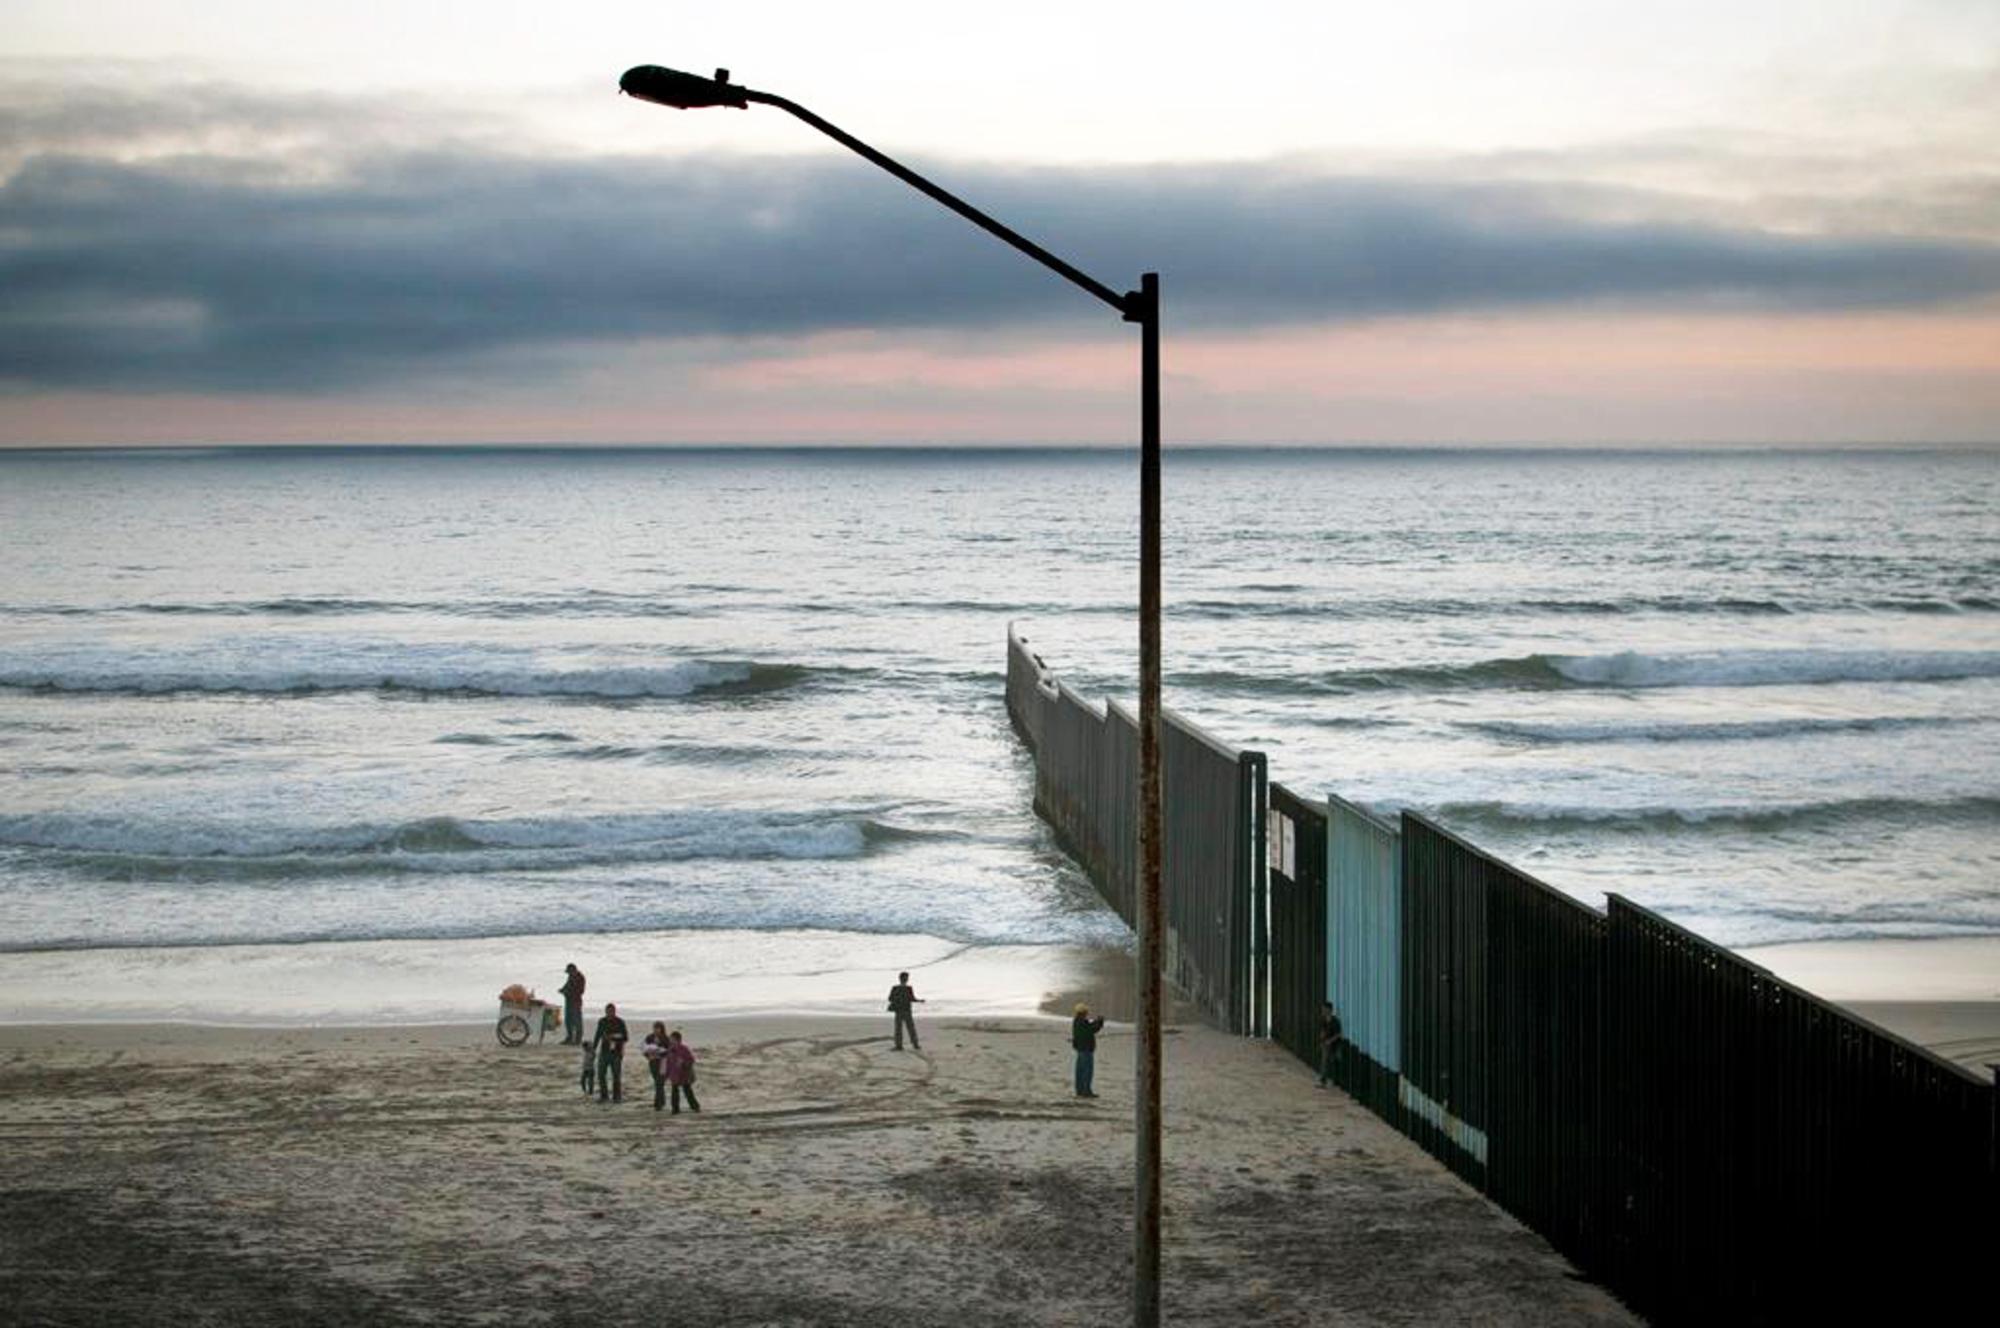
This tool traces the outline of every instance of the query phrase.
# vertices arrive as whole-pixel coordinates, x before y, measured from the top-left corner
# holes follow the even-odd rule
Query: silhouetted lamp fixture
[[[1134,1323],[1151,1328],[1159,1322],[1161,1119],[1161,976],[1164,933],[1161,920],[1160,643],[1160,515],[1159,283],[1157,273],[1143,273],[1139,289],[1121,293],[1101,283],[938,186],[790,100],[730,83],[728,69],[716,69],[713,79],[649,64],[630,68],[619,80],[622,93],[679,110],[764,104],[786,111],[1022,252],[1118,311],[1123,319],[1141,326],[1140,609],[1139,725],[1140,729],[1141,868],[1138,893],[1138,1028]]]
[[[662,67],[649,65],[635,67],[624,74],[620,81],[621,91],[628,95],[678,109],[693,109],[717,106],[748,108],[747,90],[728,85],[728,69],[717,69],[712,79]]]

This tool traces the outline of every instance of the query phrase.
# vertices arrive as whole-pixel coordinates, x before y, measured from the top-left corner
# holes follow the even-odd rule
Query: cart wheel
[[[496,1035],[501,1045],[509,1047],[517,1047],[525,1044],[530,1034],[529,1026],[527,1020],[519,1014],[510,1013],[500,1017],[496,1026]]]

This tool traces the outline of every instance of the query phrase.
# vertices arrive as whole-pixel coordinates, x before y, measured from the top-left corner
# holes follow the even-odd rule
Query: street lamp
[[[1139,729],[1140,735],[1141,867],[1137,908],[1138,1044],[1136,1074],[1136,1158],[1134,1322],[1142,1328],[1158,1325],[1160,1305],[1161,1153],[1161,983],[1163,932],[1161,915],[1160,644],[1160,515],[1159,281],[1156,273],[1144,273],[1138,290],[1118,293],[928,180],[790,100],[730,83],[728,70],[719,68],[711,78],[644,64],[629,70],[620,78],[621,93],[681,110],[714,107],[746,108],[753,103],[776,107],[805,122],[1038,262],[1105,303],[1141,328],[1140,605]]]

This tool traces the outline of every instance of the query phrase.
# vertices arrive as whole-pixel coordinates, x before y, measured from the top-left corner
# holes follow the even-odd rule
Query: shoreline
[[[928,1018],[1064,1019],[1079,1000],[1118,1024],[1134,1019],[1135,980],[1129,951],[1074,945],[969,945],[928,936],[837,932],[665,931],[444,940],[398,940],[0,953],[0,1028],[479,1028],[491,1031],[502,986],[518,981],[553,997],[564,963],[574,958],[588,975],[587,1019],[615,1000],[630,1021],[710,1022],[873,1016],[898,971],[909,970]],[[1983,1077],[2000,1058],[2000,936],[1914,940],[1815,941],[1745,949],[1741,958]],[[1169,995],[1168,1019],[1196,1019]]]
[[[872,1013],[897,972],[908,969],[934,1014],[1068,1013],[1054,998],[1074,992],[1109,1012],[1132,1008],[1132,951],[1076,944],[978,944],[907,932],[664,930],[615,933],[580,932],[479,938],[347,940],[193,946],[73,948],[0,952],[0,1023],[159,1022],[356,1025],[477,1022],[494,1017],[499,989],[517,981],[552,999],[567,961],[576,960],[589,976],[588,1009],[608,999],[703,1013]],[[1817,996],[1841,1004],[2000,1003],[2000,936],[1807,941],[1739,949],[1736,954]]]
[[[860,1015],[878,1011],[898,972],[907,970],[933,1016],[1066,1014],[1073,999],[1113,1009],[1130,1008],[1130,952],[1075,945],[970,945],[929,936],[818,931],[729,931],[553,934],[462,940],[394,940],[0,953],[0,1024],[96,1023],[291,1026],[400,1026],[493,1023],[501,989],[517,981],[556,1003],[565,963],[575,961],[587,976],[585,1012],[593,1016],[609,1000],[627,1011],[664,1011],[676,1017],[780,1014]]]
[[[2000,935],[1911,939],[1889,938],[1793,942],[1738,949],[1738,956],[1769,970],[1782,979],[1827,1000],[1839,1002],[1954,1001],[2000,1001]]]
[[[2000,1062],[2000,937],[1958,937],[1933,939],[1801,942],[1741,950],[1740,957],[1766,968],[1781,979],[1960,1066],[1982,1079],[1991,1079],[1993,1065]]]

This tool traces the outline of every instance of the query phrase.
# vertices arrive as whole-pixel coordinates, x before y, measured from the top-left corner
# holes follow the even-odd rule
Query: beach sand
[[[505,1051],[485,1025],[276,1028],[109,1024],[0,1027],[0,1191],[12,1220],[0,1259],[0,1298],[8,1322],[35,1324],[631,1323],[928,1325],[1111,1324],[1129,1320],[1133,1046],[1128,1025],[1105,1030],[1095,1103],[1071,1097],[1065,1020],[937,1017],[921,1011],[922,1053],[892,1051],[887,1016],[702,1017],[682,1025],[700,1054],[701,1115],[655,1113],[640,1056],[628,1055],[625,1103],[599,1106],[576,1089],[577,1051],[553,1043]],[[1167,1038],[1164,1287],[1168,1323],[1188,1325],[1379,1323],[1618,1324],[1634,1320],[1536,1237],[1280,1049],[1178,1021]],[[635,1036],[651,1012],[632,1008]]]
[[[11,954],[0,962],[0,1204],[11,1219],[0,1252],[0,1322],[32,1324],[884,1324],[1111,1324],[1129,1319],[1133,1043],[1128,1022],[1106,1029],[1094,1103],[1070,1096],[1066,1016],[1079,994],[1117,1022],[1131,1019],[1131,957],[1075,947],[963,947],[923,937],[660,934]],[[1176,1008],[1167,1045],[1165,1299],[1170,1324],[1631,1323],[1626,1312],[1531,1233],[1277,1047],[1217,1032]],[[1993,940],[1778,947],[1747,956],[1980,1073],[2000,1051]],[[592,1003],[618,998],[638,1038],[653,1017],[672,1017],[701,1054],[702,1115],[654,1113],[642,1058],[629,1055],[626,1103],[602,1107],[577,1092],[578,1053],[553,1041],[505,1051],[493,1039],[494,993],[508,981],[553,983],[571,955],[590,971]],[[923,1052],[892,1051],[882,997],[898,966],[915,973]]]

